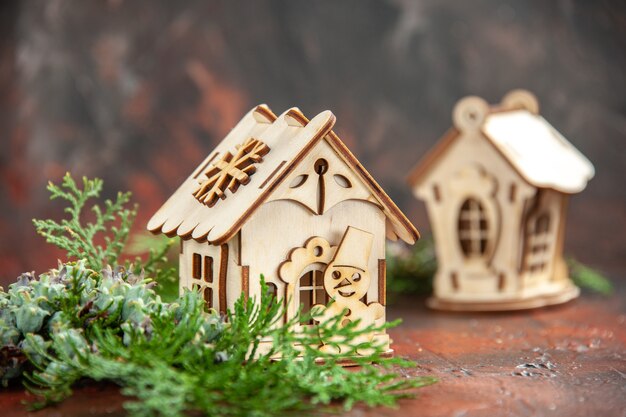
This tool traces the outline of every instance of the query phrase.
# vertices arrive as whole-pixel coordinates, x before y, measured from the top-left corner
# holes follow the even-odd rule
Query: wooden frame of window
[[[309,313],[312,307],[317,304],[327,305],[329,297],[324,287],[324,272],[319,270],[313,270],[302,275],[298,282],[298,290],[297,288],[302,315]],[[311,319],[302,321],[299,324],[306,325],[312,325],[316,323]]]
[[[461,249],[465,257],[472,258],[484,256],[487,250],[489,234],[488,225],[488,221],[484,207],[478,199],[474,198],[468,198],[462,204],[459,212],[458,225],[458,237]]]
[[[193,253],[192,258],[192,278],[200,280],[201,278],[202,264],[201,266],[202,256],[198,253]]]
[[[208,307],[211,308],[215,307],[214,305],[213,298],[214,284],[213,257],[207,255],[203,255],[199,253],[193,253],[191,263],[191,284],[193,290],[200,292]]]
[[[540,273],[544,271],[552,258],[550,249],[553,239],[550,229],[551,218],[549,212],[543,212],[532,220],[527,237],[527,248],[525,260],[525,269],[531,273]]]

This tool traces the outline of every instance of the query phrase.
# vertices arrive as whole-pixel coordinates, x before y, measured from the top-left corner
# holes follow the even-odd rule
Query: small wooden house
[[[180,288],[200,289],[209,306],[221,312],[231,309],[242,293],[247,297],[260,296],[260,278],[262,274],[277,299],[291,300],[286,309],[286,319],[294,317],[300,305],[305,313],[315,307],[325,314],[340,314],[345,307],[351,310],[347,320],[361,319],[364,325],[385,320],[385,286],[386,280],[385,239],[400,239],[412,245],[419,237],[418,232],[333,131],[335,116],[327,110],[309,120],[295,107],[277,117],[266,105],[260,105],[250,111],[200,164],[149,221],[148,228],[151,232],[180,237]],[[377,334],[377,341],[388,343],[387,334]],[[306,321],[302,326],[317,325]]]
[[[529,308],[565,302],[578,296],[580,290],[569,280],[563,253],[566,208],[569,195],[582,191],[594,174],[593,165],[540,115],[536,98],[527,91],[517,90],[508,94],[499,105],[491,107],[479,97],[467,97],[459,101],[452,112],[454,125],[412,172],[409,181],[416,196],[425,201],[434,236],[439,267],[435,277],[434,296],[428,303],[435,308],[454,310],[504,310]]]

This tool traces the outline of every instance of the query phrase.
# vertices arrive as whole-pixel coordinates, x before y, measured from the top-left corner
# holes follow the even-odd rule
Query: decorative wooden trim
[[[202,269],[202,255],[198,253],[193,253],[192,256],[192,278],[199,280],[203,277],[201,275]]]
[[[392,222],[400,225],[414,241],[419,240],[419,234],[417,230],[380,186],[366,170],[335,133],[331,130],[337,120],[332,114],[328,121],[308,143],[300,151],[270,183],[269,187],[265,189],[257,199],[221,237],[209,243],[219,245],[231,239],[240,229],[250,216],[268,199],[271,194],[295,169],[299,163],[320,140],[326,137],[333,148],[348,165],[354,170],[356,175],[370,188],[383,207],[386,216],[390,218]],[[301,119],[304,126],[310,121],[298,110],[293,109],[288,113],[292,117]]]
[[[451,127],[436,144],[418,163],[411,171],[406,181],[414,188],[418,186],[431,169],[455,141],[462,136],[462,132],[455,127]],[[502,157],[507,164],[529,185],[534,186],[515,166],[499,147],[494,144],[487,134],[483,131],[484,123],[482,123],[478,130],[482,139],[485,139]],[[483,120],[489,115],[509,111],[512,109],[504,105],[496,105],[494,106],[489,106],[484,115]],[[458,101],[457,106],[465,99],[474,99],[477,97],[467,97]],[[520,93],[517,89],[515,92],[516,98]]]
[[[220,247],[220,258],[219,281],[219,309],[220,313],[226,313],[227,307],[227,296],[226,292],[227,278],[228,256],[228,244],[222,244]]]
[[[502,272],[498,274],[498,291],[500,292],[504,291],[506,283],[506,274]]]
[[[500,104],[502,107],[508,110],[513,110],[524,109],[535,115],[539,115],[539,104],[537,99],[535,95],[526,90],[517,89],[511,91],[505,95]]]
[[[418,186],[431,169],[442,156],[446,153],[448,149],[455,141],[461,137],[460,131],[455,128],[450,128],[444,135],[431,151],[426,154],[413,169],[407,178],[408,184],[414,188]],[[480,132],[481,138],[485,139],[502,157],[505,162],[516,172],[525,183],[534,187],[530,181],[522,175],[509,159],[488,137],[481,129]],[[492,108],[490,114],[498,112]]]
[[[527,230],[529,218],[535,214],[539,208],[540,204],[542,189],[537,189],[535,195],[527,200],[524,205],[521,218],[520,237],[521,247],[520,256],[517,273],[522,275],[526,269],[526,262],[528,251],[527,249],[528,245],[528,235]],[[521,291],[524,287],[522,279],[518,279],[518,290]]]
[[[237,241],[236,239],[237,247],[237,254],[238,258],[237,261],[237,265],[242,265],[242,235],[240,231],[237,235]]]
[[[317,213],[318,215],[322,215],[324,213],[326,193],[325,181],[323,177],[323,175],[319,175],[318,178],[318,187],[319,199],[317,209]]]
[[[270,152],[269,146],[257,138],[249,137],[231,150],[224,153],[217,162],[213,163],[204,174],[206,178],[203,178],[195,188],[193,192],[194,197],[201,203],[209,207],[213,206],[221,199],[225,199],[227,189],[233,194],[242,186],[250,183],[250,177],[256,173],[259,164],[264,161],[264,157]]]
[[[450,273],[451,284],[453,291],[458,291],[459,289],[459,284],[458,273],[455,271],[454,271]]]
[[[385,215],[398,222],[415,241],[406,243],[413,243],[418,240],[420,236],[418,231],[380,186],[333,131],[331,130],[328,134],[329,142],[331,145],[356,173],[372,191],[375,196],[388,212]]]
[[[304,127],[310,122],[302,112],[295,108],[291,108],[293,109],[288,110],[286,114],[286,116],[295,120],[298,124],[299,125],[288,124],[291,126],[299,126]]]
[[[247,266],[242,266],[242,273],[241,278],[242,282],[242,292],[246,301],[249,299],[249,266],[245,265]]]
[[[267,105],[263,104],[257,106],[254,110],[255,116],[258,115],[264,119],[266,119],[264,121],[259,119],[258,117],[254,117],[257,122],[265,122],[270,123],[274,122],[277,118],[277,117],[271,110]]]
[[[306,240],[303,246],[294,248],[289,251],[287,259],[280,264],[278,270],[278,277],[287,285],[295,285],[302,275],[301,275],[306,266],[315,263],[322,264],[325,268],[332,259],[337,249],[337,246],[331,246],[327,240],[321,237],[315,236]],[[287,293],[287,297],[294,294]]]
[[[441,202],[441,193],[440,188],[438,184],[433,184],[433,189],[432,189],[435,202],[437,203]]]
[[[378,299],[380,304],[386,306],[386,259],[378,259]]]
[[[192,235],[196,228],[202,224],[201,220],[205,217],[201,215],[205,210],[196,206],[194,199],[189,196],[188,192],[191,192],[198,179],[193,176],[199,173],[206,160],[204,158],[196,169],[192,173],[149,220],[147,227],[152,233],[170,234],[175,233],[181,236],[190,234],[192,238],[200,243],[204,242],[201,236]],[[231,148],[238,142],[252,135],[262,135],[266,130],[271,129],[277,118],[266,105],[261,104],[248,112],[230,131],[207,158],[212,157],[213,153],[219,154]],[[194,217],[190,216],[192,209],[196,212]],[[195,220],[199,221],[194,224]]]
[[[218,152],[214,152],[211,156],[211,157],[206,160],[198,169],[196,173],[193,176],[194,179],[197,179],[206,169],[209,164],[215,159],[218,154]]]
[[[515,183],[511,183],[509,187],[509,200],[512,204],[513,203],[516,201],[517,191],[517,184]]]
[[[275,170],[271,172],[269,176],[265,179],[259,187],[259,189],[261,189],[265,187],[265,186],[287,162],[283,160],[275,169]]]
[[[247,209],[230,228],[227,232],[223,233],[221,237],[209,243],[216,245],[221,244],[228,241],[237,233],[252,214],[268,199],[271,194],[286,177],[295,169],[298,164],[313,148],[332,128],[337,118],[331,113],[328,121],[321,127],[317,133],[300,151],[287,166],[270,185],[267,189],[265,189],[252,205],[250,205]]]
[[[207,242],[212,245],[218,245],[228,242],[241,228],[261,205],[268,201],[282,182],[292,174],[300,163],[322,140],[326,140],[333,150],[363,184],[373,195],[372,202],[380,206],[390,225],[388,237],[392,239],[400,238],[408,243],[412,243],[419,238],[419,234],[415,228],[352,154],[332,130],[336,120],[335,116],[329,111],[324,111],[311,120],[319,120],[311,131],[307,133],[303,144],[299,144],[295,156],[290,153],[286,163],[266,180],[260,180],[262,189],[256,197],[237,209],[238,216],[234,219],[229,218],[226,224],[222,224],[218,232],[214,224],[212,229],[208,226],[210,222],[186,218],[173,209],[178,203],[182,206],[192,204],[187,201],[179,202],[175,198],[179,191],[152,217],[148,224],[148,229],[153,233],[163,233],[169,236],[179,235],[184,238],[191,238],[200,243]],[[286,123],[307,129],[311,128],[311,123],[296,107],[285,112]],[[255,120],[260,124],[259,119],[268,120],[274,119],[273,113],[264,105],[252,112]],[[192,188],[188,180],[184,185],[185,189]],[[203,172],[200,166],[194,173]],[[198,208],[194,213],[201,212]],[[214,234],[210,235],[214,228]]]
[[[553,254],[554,252],[554,257],[553,262],[556,267],[557,263],[563,259],[564,243],[565,241],[566,219],[569,203],[569,196],[564,193],[561,197],[561,206],[559,216],[559,222],[555,240]]]
[[[212,256],[204,255],[204,259],[203,278],[205,282],[212,283],[213,283],[214,279],[214,270],[213,265],[214,261]]]

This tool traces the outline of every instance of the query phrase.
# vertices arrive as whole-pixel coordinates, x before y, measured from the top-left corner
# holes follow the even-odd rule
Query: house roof
[[[154,233],[164,233],[169,236],[179,236],[185,239],[192,238],[200,242],[207,241],[211,244],[221,244],[231,239],[254,213],[272,194],[320,140],[325,140],[371,191],[374,198],[381,207],[387,219],[387,237],[394,240],[399,238],[413,244],[419,237],[417,230],[352,154],[332,130],[336,117],[329,111],[324,111],[309,121],[297,108],[292,108],[277,117],[266,105],[260,105],[248,112],[224,139],[200,164],[148,222],[147,229]],[[194,195],[203,174],[230,152],[250,138],[258,139],[269,148],[269,152],[262,156],[262,162],[254,164],[256,172],[248,177],[249,181],[234,190],[223,189],[224,197],[211,206],[200,202]]]
[[[582,191],[588,182],[594,175],[594,168],[590,161],[569,142],[549,123],[538,112],[538,105],[534,96],[524,90],[518,90],[509,94],[499,106],[488,107],[482,100],[476,97],[469,97],[460,101],[455,108],[454,117],[456,126],[447,132],[432,150],[418,164],[408,178],[410,185],[417,186],[434,165],[446,152],[450,145],[460,138],[465,130],[474,128],[480,131],[483,137],[496,148],[525,181],[536,187],[553,189],[565,193],[576,193]],[[463,111],[473,113],[472,119],[463,120]]]
[[[551,188],[566,193],[574,193],[582,191],[586,187],[587,181],[594,176],[594,168],[590,161],[583,155],[540,115],[535,115],[525,110],[494,113],[488,115],[482,131],[486,136],[518,171],[523,178],[531,184],[543,188]]]

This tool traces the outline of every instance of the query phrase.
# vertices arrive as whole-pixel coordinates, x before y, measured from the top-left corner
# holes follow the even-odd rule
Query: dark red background
[[[584,192],[571,200],[566,251],[586,263],[610,269],[626,267],[626,144],[626,8],[618,1],[453,1],[449,0],[329,1],[121,1],[4,1],[0,6],[0,282],[7,285],[20,271],[53,267],[59,254],[34,234],[30,219],[61,215],[58,204],[49,203],[45,186],[48,180],[59,181],[64,172],[104,178],[107,197],[121,189],[131,189],[141,206],[138,229],[231,127],[252,106],[263,101],[279,112],[296,105],[310,116],[329,108],[338,116],[336,131],[423,233],[429,229],[423,205],[412,197],[404,179],[410,169],[450,125],[450,111],[458,98],[473,93],[495,102],[510,89],[521,87],[534,91],[540,99],[543,115],[596,164],[597,174]]]

